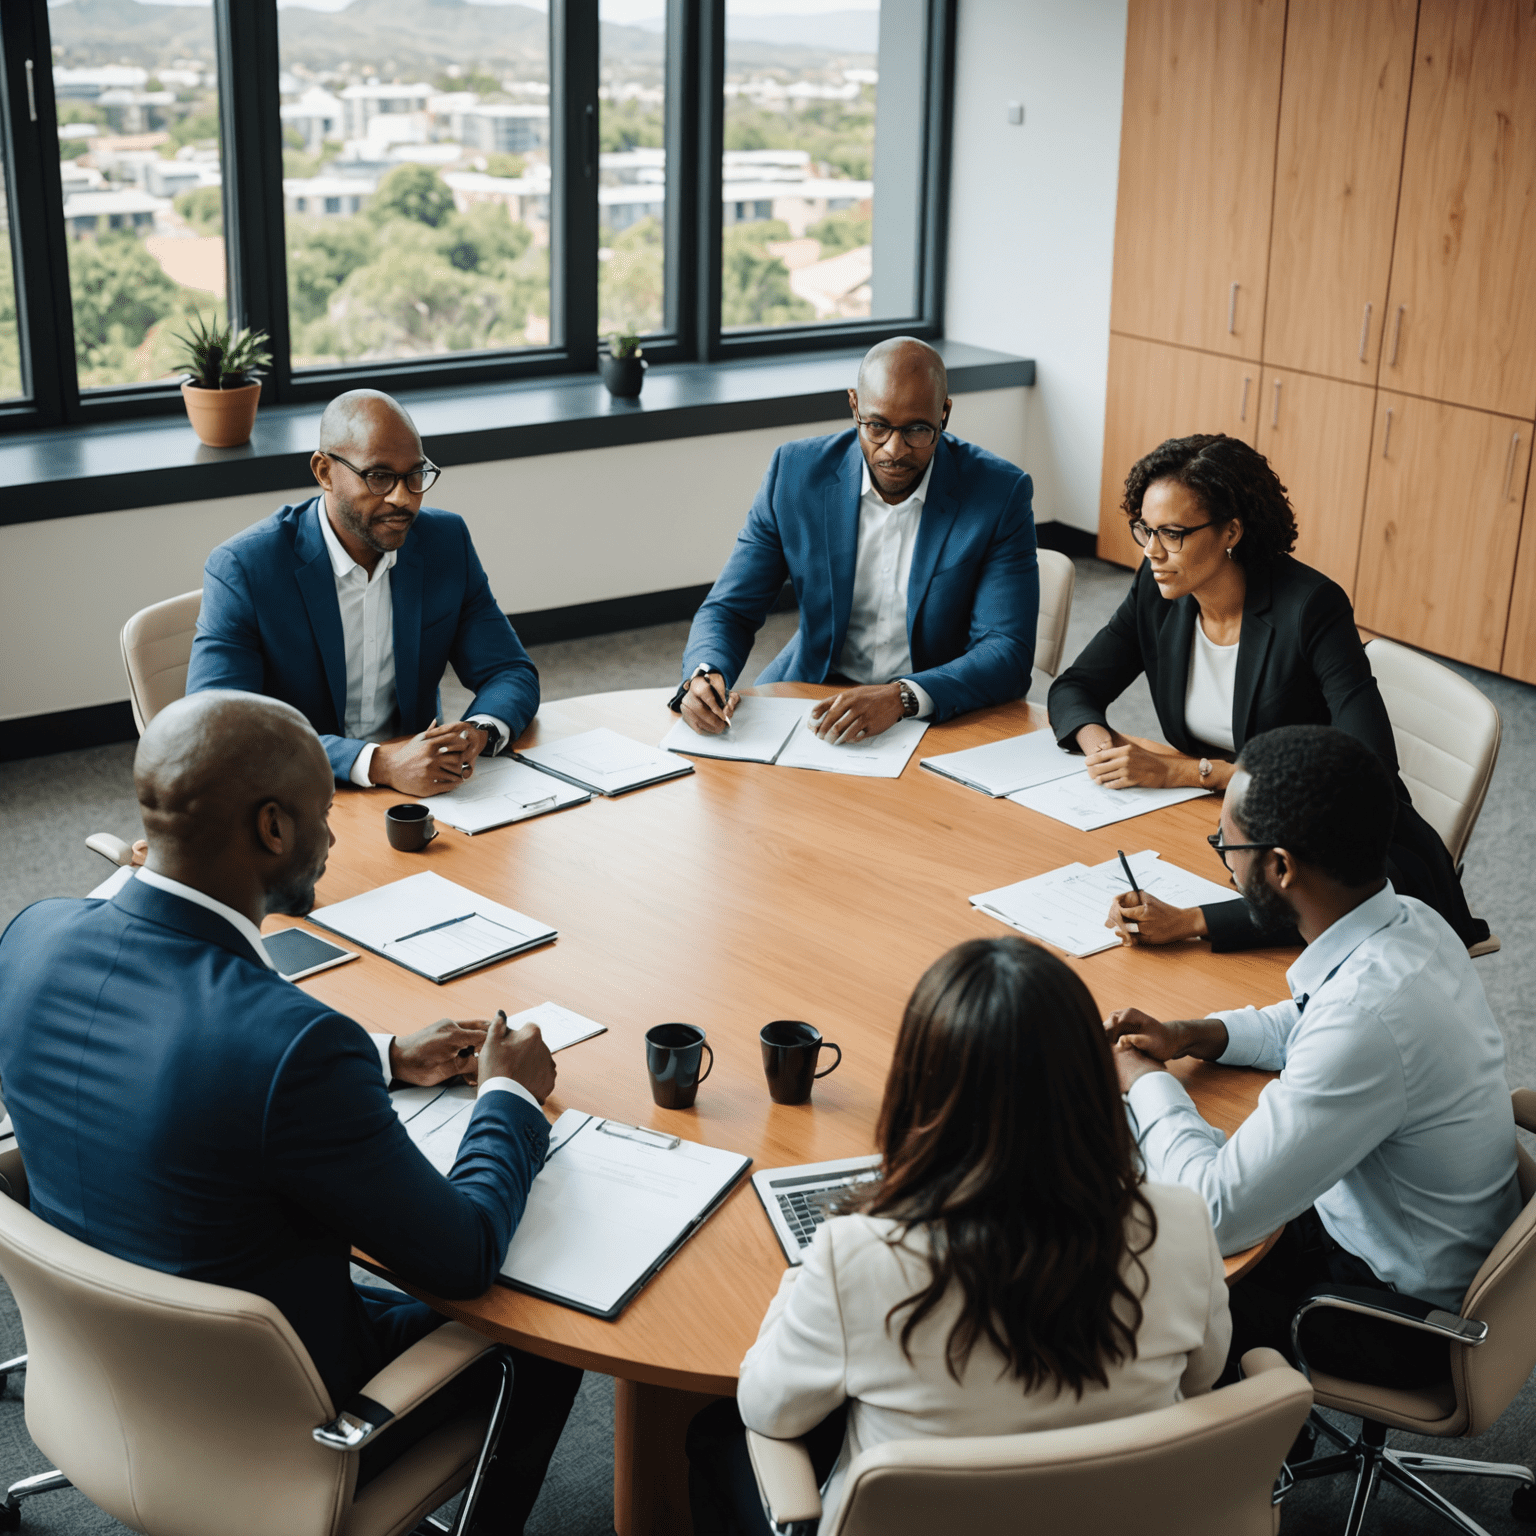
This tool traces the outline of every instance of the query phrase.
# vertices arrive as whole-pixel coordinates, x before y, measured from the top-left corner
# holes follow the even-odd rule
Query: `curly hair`
[[[1126,479],[1122,509],[1131,521],[1139,517],[1147,487],[1159,480],[1172,480],[1188,489],[1211,520],[1220,524],[1240,518],[1244,535],[1233,551],[1235,560],[1250,570],[1271,566],[1293,550],[1299,532],[1286,489],[1264,456],[1240,439],[1220,434],[1202,434],[1167,440],[1135,463]]]

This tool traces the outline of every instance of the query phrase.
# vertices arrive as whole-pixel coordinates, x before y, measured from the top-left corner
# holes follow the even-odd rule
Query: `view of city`
[[[503,0],[279,0],[286,254],[295,367],[550,344],[548,17],[544,10]],[[49,0],[78,367],[83,388],[159,379],[173,373],[174,333],[191,314],[222,315],[226,283],[213,22],[208,0]],[[794,325],[870,314],[878,0],[728,1],[722,319],[727,328]],[[664,326],[664,220],[667,189],[663,0],[602,0],[599,302],[601,331],[652,331]],[[20,390],[14,300],[0,292],[0,395]]]

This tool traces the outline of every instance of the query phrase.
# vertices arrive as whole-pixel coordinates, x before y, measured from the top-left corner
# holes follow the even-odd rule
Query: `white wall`
[[[959,0],[947,290],[946,331],[951,338],[1035,358],[1039,372],[1029,407],[1024,457],[1017,461],[1035,477],[1035,518],[1096,530],[1103,437],[1110,298],[1126,29],[1126,0]],[[1026,108],[1022,127],[1006,121],[1010,100]]]
[[[712,582],[731,547],[773,448],[780,442],[844,428],[845,419],[818,425],[776,428],[454,467],[446,472],[431,501],[465,516],[499,602],[508,612],[528,612]],[[107,704],[127,697],[117,637],[128,616],[147,604],[200,586],[203,561],[211,548],[287,501],[305,499],[314,487],[295,486],[291,493],[261,494],[67,518],[0,529],[0,721]],[[1025,462],[1025,388],[957,395],[950,423],[957,433],[1016,462]]]

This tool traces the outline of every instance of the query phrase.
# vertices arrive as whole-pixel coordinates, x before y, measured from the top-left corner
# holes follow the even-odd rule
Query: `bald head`
[[[936,421],[948,396],[947,371],[941,355],[926,342],[910,337],[897,337],[878,343],[865,356],[860,366],[857,389],[861,400],[869,396],[883,396],[894,391],[907,395],[915,393],[926,397],[932,404],[933,417]]]
[[[328,404],[321,418],[318,446],[321,452],[340,454],[367,468],[371,462],[370,456],[377,441],[392,441],[408,437],[419,459],[421,447],[419,434],[409,413],[395,400],[383,392],[366,388],[344,392]]]

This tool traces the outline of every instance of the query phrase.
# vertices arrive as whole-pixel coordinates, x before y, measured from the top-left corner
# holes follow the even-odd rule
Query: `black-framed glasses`
[[[362,479],[373,494],[383,497],[392,494],[397,484],[403,482],[411,495],[422,494],[435,484],[441,473],[439,468],[428,461],[413,469],[402,474],[380,467],[364,471],[338,455],[321,450],[328,457],[342,464]]]
[[[1233,873],[1227,854],[1233,851],[1260,851],[1270,849],[1277,845],[1261,844],[1225,844],[1222,839],[1222,834],[1220,830],[1207,836],[1207,842],[1218,855],[1229,872]]]
[[[1133,539],[1142,547],[1148,546],[1153,536],[1157,537],[1167,552],[1176,554],[1181,549],[1184,538],[1190,533],[1214,526],[1212,522],[1188,528],[1178,527],[1152,527],[1139,518],[1131,522],[1130,529]]]
[[[859,428],[864,431],[873,444],[884,444],[894,432],[899,432],[905,443],[913,448],[926,448],[932,444],[941,429],[924,422],[913,423],[900,427],[881,421],[856,418]]]

